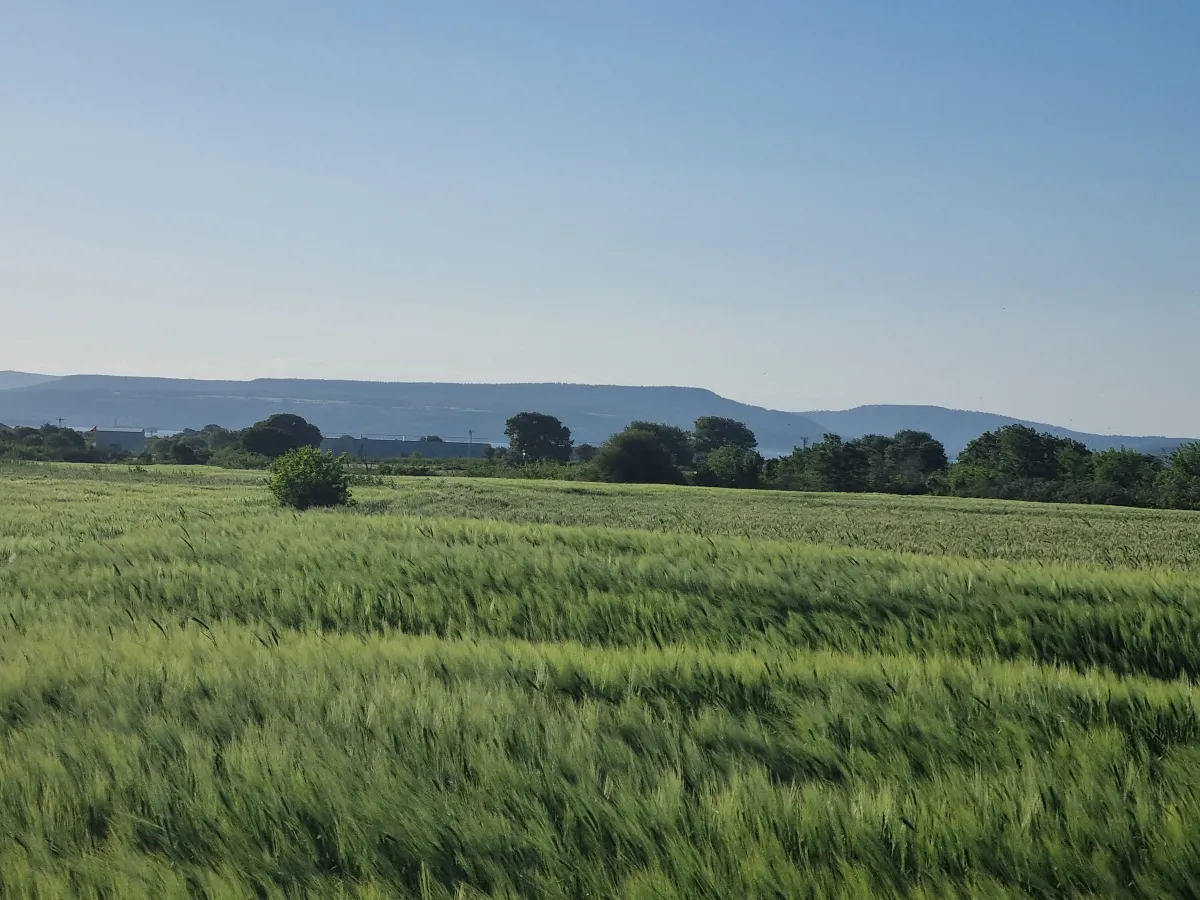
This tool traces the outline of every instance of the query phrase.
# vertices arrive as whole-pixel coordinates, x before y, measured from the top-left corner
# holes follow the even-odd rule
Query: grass
[[[385,479],[357,490],[358,509],[297,515],[271,507],[259,472],[12,465],[0,471],[0,897],[543,897],[1192,896],[1200,870],[1200,719],[1190,682],[1200,667],[1200,515],[1018,504],[440,479]]]
[[[620,528],[713,537],[732,537],[978,559],[1077,564],[1114,569],[1200,571],[1200,516],[1172,511],[949,498],[913,498],[890,495],[815,494],[768,491],[747,491],[490,479],[373,477],[369,486],[356,490],[363,513],[474,519],[515,523]],[[262,486],[265,474],[198,467],[64,466],[44,463],[0,464],[0,477],[9,472],[28,482],[49,481],[64,485],[65,499],[77,496],[71,482],[83,479],[96,497],[111,496],[118,485],[122,508],[141,501],[150,504],[152,514],[163,512],[163,492],[155,486],[173,485],[172,498],[214,501],[211,488]],[[219,492],[227,504],[268,503],[262,492]]]

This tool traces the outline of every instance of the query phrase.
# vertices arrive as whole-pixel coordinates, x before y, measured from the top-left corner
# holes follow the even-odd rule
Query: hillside
[[[0,394],[0,421],[12,424],[39,424],[61,418],[73,426],[115,422],[175,430],[215,423],[238,429],[280,411],[302,414],[329,435],[352,434],[465,437],[470,430],[478,441],[503,441],[504,420],[517,411],[536,410],[559,416],[571,429],[577,443],[599,443],[631,421],[641,419],[688,427],[701,415],[727,416],[744,422],[754,430],[766,455],[787,454],[792,447],[832,431],[850,439],[867,433],[892,433],[907,428],[932,432],[954,455],[981,432],[1022,420],[1000,415],[927,406],[866,406],[844,411],[784,412],[741,403],[698,388],[554,384],[487,384],[397,383],[288,379],[219,381],[79,375],[54,379],[44,376],[0,372],[0,386],[9,375],[14,383]],[[1125,445],[1149,452],[1165,452],[1183,441],[1179,438],[1095,435],[1075,432],[1057,426],[1025,422],[1041,430],[1075,438],[1096,449]]]
[[[30,424],[63,419],[78,426],[110,421],[169,429],[217,424],[241,428],[280,410],[303,415],[327,433],[465,436],[470,429],[479,440],[502,441],[506,418],[521,410],[535,410],[558,416],[571,428],[576,442],[598,443],[633,420],[642,419],[689,427],[699,415],[727,416],[746,422],[758,435],[761,446],[786,451],[804,439],[819,436],[821,427],[801,415],[746,405],[698,388],[606,386],[559,384],[451,384],[259,379],[251,382],[186,380],[105,376],[71,376],[52,382],[0,394],[0,421]]]
[[[51,376],[7,370],[0,371],[0,391],[31,386],[49,382],[55,380],[55,376]]]

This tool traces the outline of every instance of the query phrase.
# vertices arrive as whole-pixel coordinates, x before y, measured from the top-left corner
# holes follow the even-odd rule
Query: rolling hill
[[[275,412],[296,412],[318,425],[327,435],[354,434],[465,437],[469,430],[480,441],[502,441],[505,420],[516,411],[535,410],[559,416],[571,429],[577,443],[599,443],[631,421],[641,419],[688,427],[701,415],[737,418],[755,431],[764,454],[786,454],[792,447],[831,431],[849,439],[868,433],[892,433],[905,428],[929,431],[945,443],[952,456],[983,431],[1017,422],[1078,439],[1094,449],[1127,446],[1150,452],[1165,452],[1185,441],[1179,438],[1093,435],[994,414],[926,406],[865,406],[843,411],[785,412],[744,404],[700,388],[612,386],[546,383],[502,384],[400,383],[287,379],[220,381],[87,375],[58,377],[0,372],[0,421],[12,424],[37,424],[60,419],[77,426],[114,423],[173,430],[213,423],[240,429]]]
[[[6,370],[0,372],[0,391],[17,388],[27,387],[48,382],[55,380],[55,376],[50,376]]]
[[[517,411],[536,410],[559,416],[571,429],[577,442],[599,443],[637,418],[689,427],[701,415],[728,416],[746,422],[758,435],[762,446],[787,451],[803,438],[821,434],[820,425],[801,416],[742,404],[697,388],[604,386],[557,384],[439,384],[263,379],[247,382],[92,376],[71,376],[54,381],[0,393],[0,421],[23,424],[63,419],[74,425],[118,422],[167,429],[202,426],[211,422],[238,429],[280,411],[299,413],[329,434],[437,435],[461,438],[472,430],[478,440],[502,440],[505,420]]]

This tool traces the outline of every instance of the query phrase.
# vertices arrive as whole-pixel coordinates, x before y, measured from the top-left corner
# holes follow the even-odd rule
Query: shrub
[[[228,469],[260,469],[267,468],[272,461],[267,457],[251,453],[235,447],[224,447],[214,453],[209,461],[211,465]]]
[[[344,455],[340,457],[306,446],[288,452],[273,462],[270,467],[269,490],[282,505],[302,510],[312,507],[333,507],[351,504],[350,479]]]

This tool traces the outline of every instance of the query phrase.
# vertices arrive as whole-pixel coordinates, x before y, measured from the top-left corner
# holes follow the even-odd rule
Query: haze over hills
[[[202,426],[211,422],[238,429],[280,411],[302,414],[329,435],[352,434],[464,437],[471,431],[478,440],[502,441],[505,420],[518,411],[535,410],[559,416],[572,430],[576,442],[598,443],[636,418],[688,426],[701,415],[729,416],[744,421],[757,432],[762,446],[787,451],[802,438],[821,434],[820,425],[795,414],[770,411],[729,400],[703,388],[643,387],[554,384],[452,384],[263,379],[248,382],[93,376],[70,376],[54,381],[0,392],[0,421],[15,424],[63,420],[75,425],[119,423],[166,429]]]
[[[544,383],[520,384],[395,383],[293,379],[225,381],[82,375],[57,378],[23,373],[0,373],[0,421],[13,425],[63,421],[76,427],[115,423],[162,429],[180,429],[214,423],[238,429],[277,412],[296,412],[318,425],[328,435],[353,434],[464,437],[471,431],[478,441],[502,441],[505,420],[517,411],[535,410],[559,416],[571,429],[577,443],[599,443],[631,421],[641,419],[688,427],[701,415],[727,416],[745,422],[756,434],[765,455],[788,453],[792,447],[831,431],[849,439],[868,433],[892,433],[905,428],[929,431],[954,455],[981,432],[1022,420],[994,414],[923,406],[865,406],[843,411],[785,412],[744,404],[700,388],[611,386]],[[1096,449],[1125,446],[1155,453],[1166,452],[1186,440],[1179,438],[1093,435],[1040,423],[1022,422],[1059,435],[1073,437]]]
[[[55,380],[55,376],[51,376],[6,370],[0,372],[0,390],[30,386]]]

